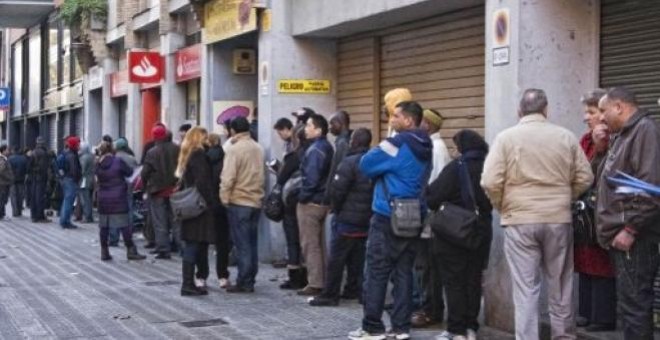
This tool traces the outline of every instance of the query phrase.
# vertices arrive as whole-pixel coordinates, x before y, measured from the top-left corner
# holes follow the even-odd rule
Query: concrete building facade
[[[175,130],[183,121],[201,125],[212,131],[222,132],[221,113],[235,107],[248,108],[259,124],[259,141],[269,159],[282,157],[283,144],[271,128],[275,121],[304,106],[326,115],[345,108],[353,117],[354,127],[369,127],[379,139],[387,135],[387,120],[380,115],[383,94],[394,87],[407,87],[423,106],[439,110],[447,119],[441,133],[451,147],[451,137],[462,128],[476,129],[491,142],[497,133],[516,123],[518,100],[526,87],[546,89],[550,103],[549,119],[579,134],[584,131],[579,94],[600,86],[626,85],[638,92],[643,107],[659,115],[660,67],[656,54],[660,46],[660,30],[655,23],[660,12],[660,2],[636,0],[571,0],[543,1],[493,0],[277,0],[263,1],[213,0],[190,3],[186,0],[108,0],[109,10],[102,47],[95,48],[96,65],[83,76],[82,98],[84,117],[81,132],[85,139],[95,143],[105,134],[126,137],[139,155],[151,125],[158,120]],[[502,249],[502,233],[496,224],[493,250],[485,283],[487,324],[510,331],[513,327],[511,285]],[[165,62],[165,76],[160,83],[143,85],[128,83],[126,52],[130,50],[159,51]],[[260,235],[260,253],[264,260],[284,257],[284,239],[279,225],[263,219]],[[56,113],[56,126],[66,125],[67,113]],[[50,118],[39,117],[39,124]]]

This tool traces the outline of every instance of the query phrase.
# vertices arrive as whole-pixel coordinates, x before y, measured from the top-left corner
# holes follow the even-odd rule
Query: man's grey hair
[[[520,102],[520,111],[522,115],[526,115],[536,113],[543,113],[548,105],[547,97],[544,91],[540,89],[532,89],[534,88],[525,90],[525,91]]]
[[[606,95],[608,91],[598,88],[600,89],[595,89],[587,92],[583,94],[580,100],[583,105],[592,106],[598,106],[600,99]]]

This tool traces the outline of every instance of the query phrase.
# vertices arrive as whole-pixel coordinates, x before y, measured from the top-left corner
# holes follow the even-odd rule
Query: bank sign
[[[277,83],[278,93],[303,94],[326,94],[330,92],[330,80],[312,80],[300,79],[296,80],[288,79],[283,80],[279,80]]]
[[[128,54],[128,61],[129,83],[159,83],[163,76],[163,71],[162,58],[159,52],[146,52],[130,51]]]

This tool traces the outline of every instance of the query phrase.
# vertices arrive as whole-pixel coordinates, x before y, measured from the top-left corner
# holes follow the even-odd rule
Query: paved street
[[[0,339],[166,339],[345,339],[347,332],[359,327],[362,310],[357,303],[349,303],[333,308],[312,308],[307,305],[304,298],[279,290],[277,286],[287,273],[282,269],[274,269],[268,265],[261,265],[255,295],[230,295],[212,285],[207,297],[183,297],[179,296],[180,280],[180,260],[156,261],[152,259],[139,262],[129,262],[125,260],[124,248],[112,248],[113,262],[100,262],[96,225],[84,224],[78,230],[62,230],[55,224],[32,224],[26,217],[0,222]],[[485,328],[480,339],[492,340],[509,339],[513,337]],[[413,332],[414,339],[432,339],[440,330]],[[611,335],[608,339],[619,338]],[[144,241],[138,240],[140,247]]]
[[[274,269],[268,265],[261,265],[255,295],[230,295],[212,285],[207,297],[183,297],[179,296],[180,280],[180,260],[129,262],[125,260],[124,248],[112,248],[113,262],[105,263],[100,261],[96,225],[84,224],[78,230],[62,230],[55,223],[34,225],[24,217],[0,222],[0,338],[7,339],[91,339],[165,339],[345,339],[347,332],[360,326],[361,309],[357,303],[344,304],[335,308],[313,308],[306,305],[304,298],[279,290],[275,281],[285,278],[285,269]],[[415,338],[429,339],[439,331],[415,333]],[[200,327],[186,327],[196,321],[202,321]],[[510,337],[487,336],[486,339],[506,339]]]

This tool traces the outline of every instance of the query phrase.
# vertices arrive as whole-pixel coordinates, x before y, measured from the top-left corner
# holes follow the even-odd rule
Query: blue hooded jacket
[[[427,133],[418,129],[401,132],[393,137],[386,139],[362,157],[360,164],[360,169],[362,173],[376,182],[372,211],[388,218],[391,214],[389,201],[394,198],[418,198],[423,199],[423,193],[432,165],[432,142]],[[386,197],[384,189],[384,180],[387,184],[389,197]],[[426,203],[422,201],[424,208]]]

